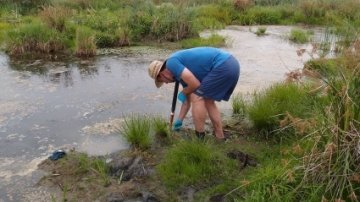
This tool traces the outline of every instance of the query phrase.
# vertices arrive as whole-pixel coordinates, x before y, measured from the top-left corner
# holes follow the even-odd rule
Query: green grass
[[[7,34],[8,38],[6,50],[11,55],[16,55],[36,53],[46,53],[59,52],[65,49],[63,36],[55,30],[47,27],[47,26],[40,22],[36,21],[28,24],[22,24],[14,29],[10,29]]]
[[[304,87],[294,83],[278,83],[268,88],[261,92],[256,93],[254,96],[253,102],[249,105],[248,110],[249,117],[252,122],[257,130],[263,131],[267,131],[271,133],[276,131],[281,127],[279,122],[283,120],[287,117],[306,118],[310,117],[313,110],[311,106],[316,97],[310,97],[310,95]],[[274,132],[271,136],[276,136]]]
[[[178,189],[193,185],[197,186],[202,185],[208,185],[220,179],[224,175],[226,175],[226,157],[214,148],[213,145],[202,141],[195,140],[191,141],[182,141],[171,147],[162,161],[157,167],[157,170],[164,184],[170,189]]]
[[[233,114],[238,115],[245,115],[247,111],[247,104],[242,94],[238,93],[232,97],[231,102],[232,106]]]
[[[289,40],[296,43],[302,44],[306,43],[310,41],[310,34],[306,31],[299,29],[292,29],[289,36]]]
[[[150,135],[150,125],[151,121],[149,117],[147,116],[134,114],[126,118],[120,130],[121,134],[125,137],[128,143],[135,147],[140,149],[145,150],[150,148],[152,143],[152,138]]]
[[[266,33],[266,29],[268,28],[264,27],[261,27],[257,28],[257,29],[255,33],[257,36],[264,36]]]
[[[155,116],[152,121],[152,124],[155,131],[156,136],[159,136],[161,138],[165,138],[169,137],[170,133],[169,128],[169,122],[168,124],[167,120],[160,116]]]
[[[96,50],[95,33],[94,31],[87,27],[78,27],[76,31],[75,51],[75,55],[83,57],[84,55],[85,57],[92,56],[96,55]]]
[[[222,47],[225,46],[225,38],[221,36],[216,34],[212,34],[209,38],[198,38],[188,39],[181,41],[181,47],[184,48],[188,48],[204,46]]]

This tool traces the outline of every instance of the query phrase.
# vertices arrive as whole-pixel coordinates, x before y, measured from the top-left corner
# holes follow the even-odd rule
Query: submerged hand
[[[181,129],[180,128],[182,127],[183,122],[179,119],[177,119],[173,125],[173,130],[177,131]]]
[[[178,100],[182,103],[184,103],[186,101],[186,97],[184,93],[182,92],[181,91],[178,95]]]

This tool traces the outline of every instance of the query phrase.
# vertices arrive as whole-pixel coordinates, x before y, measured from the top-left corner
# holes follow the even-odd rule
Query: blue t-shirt
[[[179,51],[172,54],[166,61],[166,66],[169,70],[174,76],[176,80],[181,81],[181,74],[185,67],[189,69],[200,82],[212,69],[217,67],[227,60],[230,56],[230,54],[226,52],[216,48],[210,47],[199,47],[195,48],[187,49]],[[182,82],[183,86],[185,84]]]

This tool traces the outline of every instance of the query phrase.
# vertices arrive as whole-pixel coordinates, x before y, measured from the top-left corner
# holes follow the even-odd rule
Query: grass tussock
[[[299,29],[292,29],[289,36],[289,40],[296,43],[302,44],[306,43],[310,41],[310,37],[309,33],[303,30]]]
[[[274,85],[269,88],[255,94],[252,103],[247,108],[249,118],[253,123],[255,128],[261,131],[265,131],[270,132],[270,135],[276,137],[278,132],[286,131],[285,129],[289,128],[287,124],[293,124],[305,118],[310,118],[314,108],[313,104],[318,98],[308,93],[308,89],[301,85],[294,83],[280,83]],[[290,132],[288,131],[284,133]]]
[[[120,130],[121,134],[124,136],[128,143],[136,148],[143,150],[149,149],[151,147],[152,141],[152,137],[150,136],[151,122],[150,118],[146,116],[138,115],[135,115],[135,114],[125,118],[124,124],[122,126]]]
[[[152,123],[155,133],[155,135],[160,138],[168,138],[170,134],[169,128],[169,124],[165,118],[159,116],[155,116],[152,121],[153,125]]]
[[[208,185],[220,178],[226,171],[225,161],[226,157],[218,151],[215,150],[212,145],[202,141],[193,140],[195,141],[182,141],[170,148],[162,162],[156,167],[162,180],[170,189],[176,189],[183,188],[190,185]]]
[[[93,56],[96,54],[96,50],[95,33],[94,31],[86,27],[79,27],[76,31],[76,38],[75,49],[75,53],[77,56],[86,57]]]
[[[265,27],[261,27],[257,28],[257,29],[255,33],[257,36],[264,36],[266,33],[267,28]]]
[[[245,115],[247,111],[247,106],[248,104],[245,99],[242,95],[243,94],[237,93],[239,94],[234,95],[231,100],[232,108],[234,116],[235,115]]]

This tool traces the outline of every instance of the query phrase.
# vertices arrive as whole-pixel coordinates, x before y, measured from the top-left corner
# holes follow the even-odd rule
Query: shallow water
[[[91,60],[83,60],[73,59],[50,61],[41,60],[13,61],[4,53],[0,53],[0,201],[48,201],[50,194],[46,189],[33,186],[42,175],[41,171],[36,170],[37,164],[49,156],[54,149],[63,148],[74,148],[79,151],[84,151],[91,155],[102,155],[129,147],[119,135],[115,133],[115,126],[121,125],[124,116],[134,113],[157,114],[168,118],[171,103],[173,84],[166,85],[160,89],[156,89],[153,81],[147,75],[147,65],[154,59],[165,59],[170,52],[163,50],[147,48],[130,48],[122,50],[119,54],[99,56]],[[293,70],[301,68],[304,62],[311,57],[307,54],[298,57],[296,50],[304,47],[308,52],[312,51],[310,45],[297,45],[289,42],[283,37],[290,32],[291,27],[269,26],[267,30],[268,35],[259,37],[254,34],[256,27],[231,27],[217,32],[227,37],[228,48],[223,48],[238,58],[241,64],[241,75],[235,92],[246,94],[266,87],[276,82],[284,80],[285,74]],[[225,115],[231,113],[230,102],[222,102],[218,104]],[[191,115],[185,121],[186,125],[191,125]],[[202,36],[207,36],[210,32],[204,32]]]

